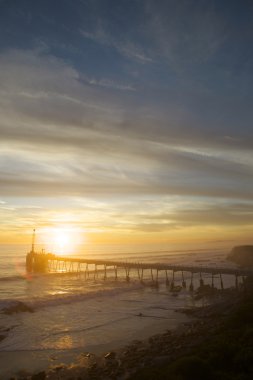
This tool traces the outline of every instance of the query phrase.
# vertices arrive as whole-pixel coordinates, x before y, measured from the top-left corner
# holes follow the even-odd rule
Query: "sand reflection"
[[[60,337],[55,343],[56,348],[61,349],[68,349],[73,348],[73,341],[71,336],[69,335],[65,335],[61,337]]]

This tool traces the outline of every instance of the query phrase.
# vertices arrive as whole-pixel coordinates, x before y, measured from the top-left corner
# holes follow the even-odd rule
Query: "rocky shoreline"
[[[44,371],[31,375],[15,377],[12,379],[25,380],[50,380],[67,379],[88,380],[92,379],[115,380],[124,380],[131,379],[138,370],[149,367],[162,366],[190,353],[196,347],[210,338],[217,331],[222,328],[224,318],[234,310],[240,299],[241,295],[233,289],[216,293],[210,305],[199,308],[179,310],[177,312],[183,312],[190,316],[189,322],[183,324],[173,331],[167,330],[162,334],[151,336],[147,341],[141,341],[137,340],[123,349],[114,352],[108,352],[101,356],[86,352],[82,353],[73,364],[68,366],[63,364],[53,367],[47,371]]]

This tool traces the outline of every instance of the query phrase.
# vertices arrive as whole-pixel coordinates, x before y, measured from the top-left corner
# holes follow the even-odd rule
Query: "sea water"
[[[27,274],[25,270],[25,257],[30,247],[23,245],[0,245],[0,334],[5,337],[0,343],[0,378],[6,378],[21,370],[36,371],[61,362],[71,362],[78,353],[85,352],[102,353],[125,345],[136,339],[144,339],[151,335],[175,328],[188,319],[184,314],[176,313],[175,309],[197,305],[187,288],[177,294],[170,292],[165,283],[165,274],[159,272],[159,287],[152,287],[150,271],[144,271],[144,282],[141,284],[135,271],[130,272],[130,282],[126,281],[126,274],[120,270],[116,281],[114,271],[108,271],[106,280],[102,270],[96,278],[90,273],[89,278],[82,273],[51,273],[39,275]],[[137,262],[151,262],[185,264],[204,266],[231,266],[225,259],[227,251],[223,249],[180,250],[176,251],[164,246],[139,246],[100,245],[91,247],[81,247],[73,257],[96,258]],[[20,312],[7,315],[1,312],[19,301],[32,308],[34,312]],[[232,276],[223,276],[224,287],[231,286]],[[182,280],[181,273],[177,273],[175,279],[176,284],[181,284]],[[205,275],[204,281],[211,284],[210,275]],[[198,287],[199,279],[194,277],[194,286]],[[215,286],[219,287],[220,278],[215,278]],[[189,287],[189,274],[185,273],[185,279]]]

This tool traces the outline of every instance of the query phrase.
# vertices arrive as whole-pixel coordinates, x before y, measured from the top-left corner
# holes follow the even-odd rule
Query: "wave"
[[[39,273],[28,273],[24,272],[19,274],[8,276],[8,275],[0,277],[0,282],[16,281],[20,280],[23,281],[30,280],[34,278],[44,278],[48,277],[52,278],[57,277],[64,277],[62,276],[69,277],[75,277],[84,275],[85,271],[84,269],[83,271],[77,272],[66,271]],[[113,269],[108,268],[107,271],[109,273],[113,271]],[[96,271],[99,273],[103,273],[103,269]],[[92,275],[93,271],[90,271],[91,276]]]
[[[100,324],[92,325],[90,326],[77,329],[68,329],[51,333],[50,336],[56,336],[66,334],[83,332],[100,328],[106,326],[111,325],[118,322],[129,319],[133,314],[129,314],[129,316],[119,318],[108,321]]]
[[[0,282],[11,281],[25,280],[26,279],[25,276],[19,275],[14,275],[12,276],[8,276],[0,277]]]
[[[55,295],[48,296],[45,298],[37,298],[34,300],[26,300],[8,299],[0,301],[0,312],[4,310],[8,310],[17,307],[17,312],[21,312],[26,311],[22,306],[19,311],[18,305],[22,304],[35,311],[41,308],[58,306],[63,305],[70,304],[78,302],[82,302],[96,298],[103,297],[103,298],[115,296],[128,292],[136,290],[141,288],[143,286],[138,282],[130,284],[125,284],[125,286],[118,286],[113,288],[107,289],[102,289],[90,290],[89,292],[73,294]]]

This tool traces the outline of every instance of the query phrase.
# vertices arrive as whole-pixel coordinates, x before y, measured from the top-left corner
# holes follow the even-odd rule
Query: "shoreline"
[[[174,310],[176,312],[183,313],[189,317],[189,321],[181,323],[175,330],[165,330],[162,334],[150,335],[149,339],[140,340],[136,340],[113,351],[106,351],[102,354],[95,354],[91,352],[81,352],[71,364],[62,363],[43,370],[32,375],[24,372],[17,375],[13,379],[39,380],[74,379],[80,379],[84,380],[95,379],[115,379],[125,380],[129,378],[137,371],[150,366],[160,366],[177,359],[182,356],[189,354],[193,349],[204,341],[210,333],[221,327],[222,319],[235,308],[242,296],[234,288],[218,293],[208,306]]]

